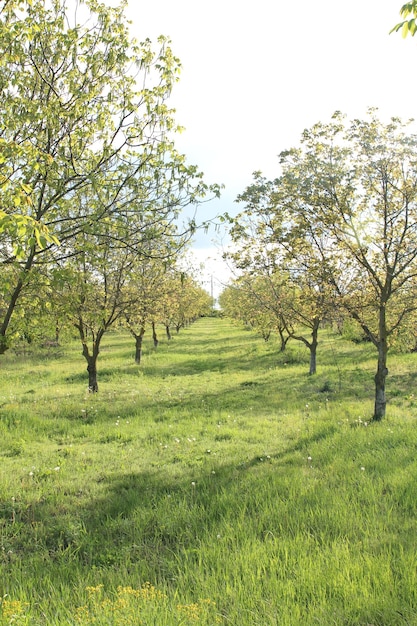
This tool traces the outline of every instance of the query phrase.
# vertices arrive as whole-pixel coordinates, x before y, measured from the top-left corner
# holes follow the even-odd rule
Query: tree
[[[272,332],[278,332],[280,339],[280,352],[284,351],[290,336],[286,331],[285,312],[285,297],[283,289],[285,283],[285,279],[281,281],[277,275],[273,277],[243,273],[222,291],[219,298],[220,305],[224,313],[233,319],[238,320],[257,331],[265,341],[268,341]]]
[[[285,346],[288,337],[301,342],[310,350],[309,374],[316,374],[318,337],[319,327],[333,305],[332,292],[329,282],[329,277],[322,253],[323,234],[310,228],[310,223],[299,219],[292,193],[294,182],[288,175],[269,182],[257,171],[254,176],[254,183],[238,196],[238,202],[245,202],[245,210],[231,221],[231,235],[237,249],[228,255],[240,271],[244,272],[243,276],[252,275],[250,281],[246,278],[245,283],[262,310],[273,315],[281,338],[281,347]]]
[[[387,359],[390,339],[400,328],[406,318],[416,307],[414,288],[417,271],[417,136],[407,132],[409,124],[394,118],[387,125],[378,120],[375,110],[371,110],[366,121],[355,120],[348,124],[341,114],[336,114],[329,124],[317,124],[311,129],[304,132],[300,148],[282,154],[281,159],[284,175],[292,181],[292,193],[288,196],[303,222],[310,224],[313,231],[327,233],[326,245],[322,249],[324,265],[340,302],[361,327],[365,335],[375,346],[378,356],[375,383],[374,420],[381,420],[386,412],[385,382],[388,374]]]
[[[65,312],[65,316],[77,330],[82,346],[82,353],[87,363],[88,379],[88,387],[91,392],[98,392],[97,367],[97,361],[103,336],[122,317],[127,305],[125,298],[124,287],[132,257],[128,250],[114,252],[110,244],[110,239],[103,239],[97,246],[97,236],[93,237],[80,236],[84,241],[83,251],[78,254],[57,273],[57,279],[55,289],[55,297],[59,305]]]
[[[172,340],[172,326],[178,332],[184,327],[196,320],[199,316],[209,314],[212,309],[212,298],[196,281],[192,275],[183,270],[178,269],[178,265],[185,265],[180,261],[175,268],[173,267],[166,273],[164,291],[160,304],[158,316],[160,322],[164,325],[166,334],[168,340]]]
[[[138,263],[131,276],[127,287],[129,291],[129,305],[124,315],[124,322],[129,331],[135,339],[135,362],[140,365],[142,354],[142,350],[143,338],[148,324],[152,325],[154,345],[156,348],[157,344],[155,325],[155,321],[160,313],[167,286],[166,275],[168,268],[167,260],[147,258]]]
[[[180,329],[186,327],[192,323],[201,315],[210,313],[212,309],[212,301],[211,297],[201,286],[197,284],[195,280],[191,275],[182,271],[177,273],[177,277],[175,293],[176,306],[175,308],[174,323],[177,334]]]
[[[186,244],[193,230],[187,227],[184,232],[179,231],[177,220],[179,212],[184,203],[193,202],[204,192],[199,177],[195,180],[185,166],[168,144],[162,153],[154,156],[138,170],[135,164],[128,161],[129,152],[121,164],[102,171],[99,186],[85,187],[73,200],[75,210],[83,211],[86,218],[91,214],[93,229],[88,225],[67,243],[61,259],[57,261],[68,284],[59,298],[78,332],[89,375],[89,390],[98,392],[97,361],[103,336],[115,322],[128,321],[131,332],[136,335],[138,356],[140,352],[147,312],[155,296],[138,289],[138,280],[152,282],[152,273],[157,265],[168,267]],[[137,311],[139,307],[142,326],[136,333]],[[97,221],[94,216],[102,214],[103,219]],[[60,288],[58,272],[57,293]]]
[[[14,267],[14,282],[0,285],[5,306],[0,321],[0,354],[7,349],[10,323],[18,302],[39,267],[58,262],[75,252],[72,242],[81,233],[88,234],[107,219],[112,219],[114,202],[122,194],[126,202],[143,199],[142,208],[145,213],[154,202],[154,190],[160,198],[160,188],[164,186],[166,228],[176,219],[183,199],[186,204],[196,204],[207,190],[196,167],[186,165],[184,157],[176,153],[170,136],[177,129],[167,102],[178,75],[179,64],[165,38],[160,38],[158,51],[154,52],[150,41],[139,44],[130,38],[124,15],[125,2],[113,9],[93,0],[74,3],[72,12],[63,0],[26,0],[19,1],[9,0],[0,14],[0,82],[2,101],[0,121],[0,143],[8,148],[7,159],[0,166],[3,170],[3,182],[0,186],[0,208],[13,225],[0,231],[0,264]],[[22,190],[30,200],[24,206],[23,223],[29,223],[27,230],[19,229],[19,220],[10,219]],[[95,212],[83,201],[86,197],[99,196],[104,185],[108,201],[94,202]],[[163,223],[161,212],[157,223]],[[195,227],[191,222],[188,232]]]

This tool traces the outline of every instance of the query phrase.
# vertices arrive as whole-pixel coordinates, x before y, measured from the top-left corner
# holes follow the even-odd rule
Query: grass
[[[2,388],[0,398],[0,457],[2,476],[0,487],[0,625],[142,624],[160,626],[188,625],[279,626],[315,625],[388,626],[417,625],[417,459],[416,400],[412,392],[415,381],[415,355],[390,355],[388,418],[380,424],[371,423],[375,356],[371,346],[348,343],[330,333],[324,334],[319,348],[317,376],[308,377],[308,353],[295,343],[280,355],[273,340],[267,343],[223,319],[204,319],[144,354],[141,367],[134,365],[131,337],[118,333],[109,334],[99,359],[99,395],[88,395],[85,366],[76,343],[51,351],[24,355],[6,354],[2,360]]]

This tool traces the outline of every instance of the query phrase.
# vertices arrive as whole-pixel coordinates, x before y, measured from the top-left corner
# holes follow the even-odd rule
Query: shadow
[[[203,569],[205,577],[215,576],[208,587],[219,610],[226,618],[251,578],[238,562],[246,558],[255,569],[264,572],[253,579],[261,597],[277,610],[279,599],[271,594],[267,579],[275,579],[274,562],[287,558],[285,570],[302,602],[309,603],[308,590],[303,597],[302,575],[297,569],[297,552],[291,557],[291,548],[303,545],[314,572],[315,560],[322,550],[330,550],[340,545],[348,545],[351,555],[364,553],[364,523],[371,524],[388,510],[387,525],[394,523],[393,509],[401,496],[412,513],[415,476],[403,469],[414,460],[415,451],[412,444],[400,463],[390,464],[388,458],[383,482],[376,479],[371,503],[361,480],[365,475],[357,471],[353,477],[346,470],[346,483],[350,485],[350,501],[345,504],[350,515],[340,516],[337,483],[333,489],[323,489],[323,481],[331,476],[332,455],[324,456],[324,451],[337,449],[344,434],[336,424],[327,422],[317,426],[313,433],[297,436],[296,440],[270,452],[268,458],[251,455],[248,459],[244,449],[232,464],[223,458],[198,466],[176,465],[175,457],[146,469],[104,470],[91,477],[93,497],[89,497],[89,482],[77,484],[56,500],[51,489],[47,497],[0,505],[0,522],[5,540],[8,526],[13,537],[12,559],[21,559],[26,576],[31,576],[31,556],[49,565],[37,570],[36,577],[39,594],[33,601],[42,602],[43,583],[51,576],[57,585],[63,575],[66,585],[96,585],[102,582],[111,587],[117,581],[138,586],[148,580],[173,596],[186,590],[192,599],[202,592],[193,577],[195,572]],[[414,545],[414,527],[406,524],[379,538],[376,534],[369,560],[385,554],[396,555],[396,545],[405,550]],[[324,458],[322,465],[313,466],[307,458],[312,449]],[[265,554],[270,555],[269,568],[262,570]],[[25,531],[26,542],[20,542],[18,532],[23,527]],[[39,481],[55,480],[53,475],[38,476]],[[259,608],[259,623],[268,623]],[[225,579],[230,588],[228,593],[223,584]],[[127,464],[128,457],[123,456],[121,463]],[[241,582],[232,585],[236,575]]]
[[[137,472],[101,473],[93,480],[103,495],[92,499],[84,497],[82,489],[65,494],[65,504],[57,507],[52,497],[29,502],[9,502],[0,505],[0,523],[12,522],[14,534],[21,523],[36,533],[36,541],[17,546],[22,556],[37,552],[42,547],[47,550],[50,559],[59,560],[63,557],[77,561],[82,568],[93,568],[115,566],[125,567],[127,562],[143,562],[145,580],[152,579],[162,582],[173,577],[172,568],[178,566],[177,554],[190,546],[193,540],[205,541],[218,532],[219,524],[225,517],[232,516],[237,501],[246,502],[248,519],[259,509],[256,488],[274,475],[285,476],[285,484],[300,467],[300,462],[290,460],[297,451],[306,453],[314,444],[332,438],[337,432],[337,426],[327,425],[312,435],[299,438],[295,444],[271,454],[267,464],[261,457],[246,458],[243,452],[241,460],[232,464],[218,463],[215,472],[204,467],[182,468],[181,474],[168,474],[162,467]],[[58,476],[52,470],[34,477],[42,485]],[[259,470],[252,474],[253,467]]]
[[[297,562],[281,552],[280,544],[296,539],[310,550],[312,564],[320,549],[341,543],[363,550],[364,524],[371,527],[375,519],[384,518],[392,533],[381,540],[375,530],[374,547],[377,555],[393,554],[394,547],[414,545],[415,532],[416,492],[415,444],[404,442],[405,455],[399,460],[395,455],[395,447],[373,452],[383,454],[384,474],[372,476],[373,501],[362,485],[367,474],[348,469],[355,454],[370,454],[373,426],[368,428],[365,440],[362,427],[350,431],[352,449],[340,445],[346,433],[338,424],[338,406],[329,404],[329,419],[312,425],[313,432],[295,434],[293,440],[284,439],[265,458],[246,451],[244,435],[235,445],[232,462],[225,456],[183,455],[155,456],[144,470],[137,452],[129,457],[129,447],[145,445],[140,438],[119,438],[118,432],[95,437],[85,428],[85,457],[72,456],[71,443],[65,443],[69,469],[77,462],[75,486],[66,481],[64,492],[53,469],[22,479],[20,499],[0,503],[0,526],[2,533],[2,564],[7,574],[12,565],[29,577],[36,578],[40,596],[33,601],[41,603],[43,583],[65,579],[65,585],[93,584],[103,581],[113,585],[116,579],[139,585],[147,580],[176,594],[180,582],[192,597],[195,590],[193,571],[207,567],[207,577],[214,571],[219,609],[227,616],[236,591],[229,580],[230,591],[221,581],[231,573],[238,588],[240,569],[233,570],[234,562],[248,554],[255,568],[254,586],[259,589],[261,598],[272,605],[278,601],[267,593],[267,578],[274,578],[273,559],[288,558],[287,576],[296,583]],[[146,389],[146,377],[161,377],[161,392],[168,377],[194,377],[198,375],[241,373],[240,379],[221,380],[220,391],[187,387],[187,396],[159,397],[155,414],[155,397],[121,398],[123,409],[113,399],[98,417],[78,411],[73,418],[89,424],[104,418],[114,420],[116,415],[146,417],[152,438],[152,421],[197,419],[203,424],[205,418],[229,411],[245,417],[258,411],[273,416],[279,429],[280,410],[288,409],[290,399],[292,412],[302,409],[307,402],[349,398],[361,403],[373,396],[372,378],[356,364],[369,360],[368,349],[358,353],[356,346],[338,351],[338,358],[352,359],[352,369],[343,371],[343,382],[330,354],[325,374],[300,374],[300,364],[308,363],[308,350],[277,353],[271,343],[262,354],[253,344],[234,360],[229,346],[241,351],[243,332],[229,342],[227,356],[221,353],[226,341],[193,335],[192,344],[175,345],[175,353],[186,358],[169,366],[144,362],[141,381]],[[331,484],[333,464],[341,453],[347,469],[342,481],[351,486],[344,519],[339,516],[338,483]],[[121,446],[103,449],[117,455],[118,466],[101,460],[97,474],[89,471],[89,450],[93,458],[97,446],[115,442]],[[389,377],[398,389],[414,388],[416,373]],[[99,382],[114,379],[115,371],[99,364]],[[256,549],[265,545],[271,557],[267,564],[257,561]],[[137,376],[139,369],[134,363],[122,367],[116,374]],[[308,460],[312,447],[323,458],[321,466]],[[87,379],[84,371],[66,378],[73,382]],[[404,511],[409,515],[408,524],[394,524]],[[124,355],[132,353],[125,342],[119,343]],[[164,344],[162,355],[168,354],[172,345]],[[210,570],[206,563],[211,557],[215,563]],[[213,441],[220,447],[222,439],[213,436]],[[57,413],[62,418],[63,406],[57,406]],[[302,597],[302,584],[295,591]],[[197,357],[205,349],[205,359]]]

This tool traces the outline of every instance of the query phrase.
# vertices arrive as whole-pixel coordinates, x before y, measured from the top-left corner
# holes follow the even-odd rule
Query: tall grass
[[[388,626],[417,624],[416,515],[417,511],[416,400],[414,396],[415,356],[391,355],[388,419],[379,425],[367,421],[372,412],[374,355],[369,345],[357,346],[329,333],[321,341],[317,376],[308,377],[308,354],[295,344],[280,354],[274,341],[266,342],[222,319],[202,319],[188,329],[144,353],[142,366],[134,365],[132,340],[124,334],[110,334],[99,358],[99,395],[88,394],[83,362],[76,344],[45,353],[22,355],[6,354],[2,361],[0,445],[2,479],[0,486],[0,595],[3,599],[0,624],[61,625],[104,624],[273,626],[321,625]]]

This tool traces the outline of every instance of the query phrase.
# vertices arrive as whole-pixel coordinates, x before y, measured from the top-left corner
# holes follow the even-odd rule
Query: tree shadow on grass
[[[139,375],[134,366],[123,373],[124,378],[130,373],[133,380],[137,379],[136,395],[126,395],[122,398],[114,397],[109,405],[100,405],[98,418],[114,419],[121,415],[125,417],[149,413],[151,419],[155,412],[155,401],[158,406],[158,418],[175,410],[176,419],[190,415],[199,416],[203,412],[207,415],[217,415],[225,411],[243,415],[259,412],[279,415],[280,411],[297,410],[305,410],[306,404],[327,404],[330,409],[334,402],[349,400],[351,405],[371,401],[373,397],[373,382],[368,372],[355,369],[350,371],[345,370],[343,380],[340,380],[338,371],[327,369],[326,373],[313,376],[300,372],[299,368],[285,367],[280,370],[260,370],[258,363],[257,376],[253,377],[251,367],[238,362],[234,368],[212,369],[209,363],[206,370],[196,359],[196,370],[189,361],[186,368],[158,368],[154,371],[160,386],[149,391],[148,382],[149,372]],[[111,385],[115,379],[115,373],[110,369],[99,373],[99,383]],[[105,396],[106,388],[102,386],[97,398],[98,402]],[[170,393],[170,379],[175,380],[175,393]],[[76,376],[71,378],[71,382],[80,382],[83,378]],[[86,418],[85,413],[77,413],[74,418]],[[60,406],[61,415],[65,411],[65,407]],[[204,378],[209,374],[216,375],[209,378]],[[70,413],[74,410],[71,404]],[[90,411],[90,419],[94,417]]]
[[[106,580],[107,572],[113,585],[121,577],[119,584],[138,586],[148,580],[165,590],[177,591],[179,580],[192,596],[193,568],[203,568],[206,552],[220,542],[224,559],[237,559],[247,544],[268,544],[268,552],[280,554],[279,542],[290,542],[296,536],[305,539],[307,550],[327,548],[341,539],[348,541],[351,548],[363,540],[363,522],[360,509],[352,505],[351,515],[340,521],[337,499],[329,490],[323,491],[319,473],[313,474],[307,454],[315,445],[325,449],[336,449],[342,435],[338,426],[329,422],[319,425],[313,433],[300,436],[296,441],[271,452],[268,459],[253,455],[249,459],[244,453],[232,463],[206,464],[200,467],[175,466],[175,460],[160,467],[106,473],[105,469],[92,480],[100,487],[100,493],[90,500],[84,497],[79,484],[58,505],[48,494],[36,502],[8,502],[8,509],[0,508],[3,531],[9,523],[12,536],[17,537],[19,528],[24,526],[26,534],[33,533],[32,539],[17,547],[25,566],[26,576],[31,576],[31,554],[47,555],[50,564],[44,572],[52,568],[57,577],[55,583],[59,586],[62,575],[66,584],[84,579],[85,584],[95,585]],[[409,455],[394,466],[387,463],[385,480],[378,487],[381,491],[365,516],[369,524],[378,502],[388,509],[395,504],[397,495],[386,491],[392,473],[405,468],[414,451],[410,445]],[[394,544],[410,545],[411,527],[406,527],[390,538],[391,545],[384,545],[388,539],[375,537],[376,553],[388,549],[391,555]],[[404,471],[400,482],[395,480],[397,494],[415,482],[415,478]],[[230,598],[216,599],[226,616]],[[247,557],[255,568],[259,565],[256,556],[248,553]],[[290,560],[288,576],[294,576],[295,561]],[[355,483],[360,503],[360,471]],[[267,602],[274,604],[276,598],[266,597]],[[329,467],[320,470],[329,474]],[[39,599],[43,591],[39,584]]]
[[[211,537],[219,531],[219,525],[233,520],[233,512],[239,501],[244,502],[248,519],[259,512],[259,500],[257,494],[261,485],[276,473],[285,476],[285,490],[288,490],[288,478],[301,470],[300,460],[293,455],[307,450],[314,444],[331,438],[338,430],[332,425],[328,425],[314,434],[300,438],[295,444],[271,454],[268,463],[256,456],[248,459],[244,456],[232,464],[219,464],[215,472],[203,467],[183,468],[176,474],[163,468],[133,472],[101,474],[96,480],[102,488],[102,496],[81,505],[74,496],[61,511],[53,508],[52,503],[46,500],[38,503],[31,510],[32,523],[44,523],[46,532],[44,540],[52,559],[65,553],[77,559],[81,566],[92,567],[138,565],[144,580],[151,579],[166,583],[166,578],[174,580],[178,565],[177,553],[192,547],[194,543]]]
[[[168,472],[165,465],[152,469],[115,473],[104,469],[92,480],[100,486],[102,495],[91,500],[84,498],[82,486],[67,492],[63,501],[57,507],[55,499],[47,494],[54,492],[56,481],[59,477],[57,471],[51,470],[35,475],[31,480],[42,484],[44,496],[31,502],[17,502],[13,499],[0,507],[0,519],[6,524],[10,521],[15,532],[21,523],[35,530],[37,525],[42,524],[46,533],[43,538],[53,557],[55,552],[65,550],[72,542],[76,544],[76,537],[71,538],[71,528],[65,528],[69,521],[83,530],[88,539],[85,546],[95,545],[88,558],[96,563],[105,559],[109,547],[121,545],[131,540],[121,528],[124,520],[133,516],[137,527],[131,529],[137,539],[136,531],[145,539],[148,535],[161,537],[161,518],[166,518],[161,511],[163,502],[167,503],[172,497],[172,503],[177,509],[178,518],[170,520],[176,529],[169,541],[162,537],[161,545],[169,544],[173,548],[181,534],[179,527],[184,523],[184,531],[188,526],[186,516],[190,506],[196,514],[200,505],[210,508],[214,505],[211,498],[218,494],[225,494],[233,485],[233,478],[242,477],[253,467],[262,465],[259,457],[247,458],[243,453],[242,458],[231,464],[220,464],[216,473],[202,467],[188,467],[184,464],[179,471],[171,471],[176,464],[175,458],[171,459]],[[287,465],[287,461],[294,453],[306,450],[313,444],[332,437],[338,430],[336,426],[329,424],[312,434],[299,438],[296,443],[271,454],[271,459],[279,465]],[[38,549],[39,542],[20,547],[29,553]],[[84,561],[87,556],[78,550],[72,555]],[[268,473],[273,471],[272,465],[264,465],[262,471]],[[104,546],[106,535],[110,545]],[[42,542],[41,533],[37,541]],[[194,489],[197,483],[200,489]]]

